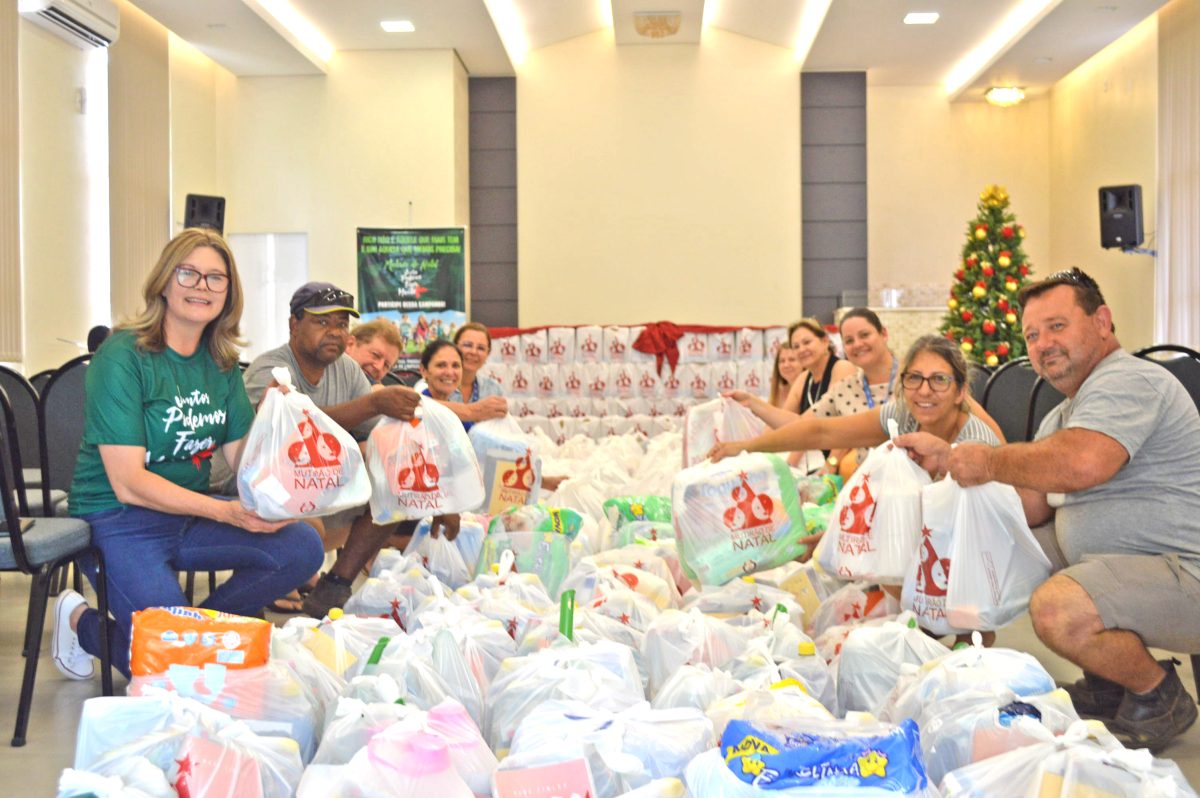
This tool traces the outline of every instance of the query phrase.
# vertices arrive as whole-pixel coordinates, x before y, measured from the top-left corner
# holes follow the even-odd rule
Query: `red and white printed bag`
[[[474,510],[483,503],[486,495],[482,475],[474,449],[460,421],[454,413],[436,401],[423,397],[412,421],[385,418],[376,425],[368,440],[366,454],[371,480],[370,504],[373,520],[378,524]]]
[[[276,367],[271,371],[275,381],[291,390],[269,389],[248,434],[237,476],[238,491],[242,505],[268,521],[320,516],[365,504],[370,497],[370,485],[361,453],[353,437],[317,407],[310,397],[291,388],[291,374],[286,368]]]

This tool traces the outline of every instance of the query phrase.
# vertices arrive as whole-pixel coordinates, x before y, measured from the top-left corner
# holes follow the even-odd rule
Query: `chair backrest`
[[[30,383],[39,395],[51,376],[55,373],[56,369],[47,369],[34,374],[29,379]]]
[[[7,394],[16,427],[16,436],[15,440],[22,462],[28,467],[37,467],[40,462],[40,449],[38,415],[38,392],[25,377],[11,368],[0,366],[0,386]]]
[[[1200,411],[1200,353],[1187,347],[1170,344],[1164,344],[1145,348],[1134,352],[1135,356],[1150,360],[1164,367],[1178,378],[1190,395]]]
[[[387,372],[381,381],[382,385],[398,385],[408,387],[414,386],[421,379],[421,375],[419,371],[409,370],[400,370],[398,371]]]
[[[22,465],[18,447],[14,444],[16,427],[15,414],[6,392],[0,387],[0,458],[3,462],[0,468],[0,505],[2,512],[0,519],[0,538],[8,538],[17,567],[29,574],[34,570],[28,558],[21,533],[21,523],[16,494],[24,494],[24,484],[21,474]]]
[[[53,489],[69,491],[84,429],[85,387],[86,371],[92,355],[84,354],[64,363],[47,382],[38,404],[41,439],[44,507],[53,507],[48,491]]]
[[[1037,377],[1027,357],[1022,357],[1010,361],[999,367],[987,381],[980,403],[999,425],[1008,442],[1025,442],[1029,413],[1029,401],[1031,392]]]
[[[1045,416],[1055,407],[1063,401],[1066,397],[1049,383],[1039,376],[1036,380],[1030,392],[1025,440],[1031,441]]]
[[[971,397],[980,401],[987,383],[993,373],[991,368],[975,363],[970,363],[968,369],[968,384]]]

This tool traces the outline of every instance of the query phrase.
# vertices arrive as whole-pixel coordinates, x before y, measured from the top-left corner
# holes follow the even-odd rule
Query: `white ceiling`
[[[807,71],[866,71],[871,85],[933,85],[942,83],[954,65],[984,39],[1022,0],[833,0],[803,68]],[[530,48],[543,47],[608,26],[610,14],[617,42],[664,43],[695,41],[702,16],[709,15],[711,25],[785,48],[794,49],[806,5],[818,0],[492,0],[513,4]],[[290,0],[297,10],[315,25],[337,50],[454,49],[471,76],[510,76],[515,74],[484,0]],[[1024,86],[1032,95],[1042,91],[1166,3],[1162,0],[1053,0],[1051,10],[965,89],[962,99],[979,99],[987,86],[1002,83]],[[320,74],[324,69],[306,56],[260,14],[256,0],[205,0],[199,3],[176,0],[132,0],[137,6],[239,76]],[[632,14],[638,11],[680,11],[684,20],[678,37],[649,40],[633,34]],[[905,26],[901,20],[908,11],[938,11],[942,18],[933,26]],[[382,19],[411,19],[415,33],[387,34],[378,26]]]

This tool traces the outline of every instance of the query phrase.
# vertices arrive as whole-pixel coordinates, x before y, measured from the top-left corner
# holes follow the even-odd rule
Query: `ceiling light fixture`
[[[1004,19],[997,24],[981,43],[964,56],[951,70],[944,82],[944,89],[950,100],[956,99],[962,91],[1008,50],[1063,0],[1021,0]]]
[[[385,32],[392,33],[408,33],[415,32],[415,26],[410,20],[385,20],[380,22],[380,26]]]
[[[985,94],[985,98],[988,103],[1000,107],[1010,107],[1018,104],[1024,100],[1026,96],[1024,90],[1018,87],[1012,86],[997,86],[989,89]]]
[[[522,64],[530,48],[520,15],[513,0],[483,0],[496,30],[514,67]]]
[[[324,35],[287,0],[245,0],[252,9],[265,13],[282,27],[288,36],[295,40],[292,43],[306,50],[325,64],[331,60],[335,52],[335,48]]]
[[[937,22],[940,16],[939,12],[909,12],[903,19],[903,23],[907,25],[931,25]]]
[[[795,59],[802,68],[813,45],[833,0],[807,0],[804,4],[799,29],[794,44]]]

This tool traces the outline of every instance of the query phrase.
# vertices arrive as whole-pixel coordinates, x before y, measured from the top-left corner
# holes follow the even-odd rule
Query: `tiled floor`
[[[54,796],[59,772],[72,763],[78,715],[83,701],[100,693],[99,676],[89,683],[64,680],[49,658],[50,623],[47,619],[31,722],[25,748],[9,748],[24,664],[20,653],[28,595],[29,578],[9,573],[0,574],[0,606],[5,610],[0,616],[0,795]],[[1049,652],[1035,639],[1027,620],[1021,620],[999,634],[997,645],[1028,651],[1038,657],[1053,676],[1059,679],[1078,678],[1078,670]],[[1175,760],[1194,785],[1200,785],[1200,727],[1199,723],[1163,753]],[[1181,674],[1190,690],[1193,684],[1190,664],[1185,661]],[[124,679],[116,675],[117,692],[123,691]]]

